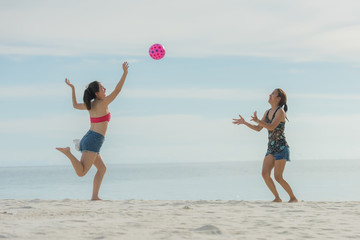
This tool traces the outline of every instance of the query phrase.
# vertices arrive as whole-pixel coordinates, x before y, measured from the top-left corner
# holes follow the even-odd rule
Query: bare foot
[[[70,153],[70,147],[65,147],[67,148],[56,148],[57,150],[65,154],[66,155],[68,153]]]
[[[98,197],[94,197],[90,200],[93,201],[94,201],[103,200]]]
[[[283,201],[279,198],[275,198],[272,202],[281,202]]]
[[[297,203],[298,202],[297,198],[293,197],[295,198],[292,198],[287,202],[292,203]]]

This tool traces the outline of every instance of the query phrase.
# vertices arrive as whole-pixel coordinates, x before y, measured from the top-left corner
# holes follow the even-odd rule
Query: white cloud
[[[123,97],[134,98],[139,98],[162,99],[200,99],[223,100],[245,100],[262,99],[268,93],[261,90],[254,90],[221,89],[206,89],[202,88],[176,89],[167,88],[159,90],[139,89],[128,89],[123,93]]]
[[[71,94],[71,91],[61,91],[61,85],[57,84],[47,85],[46,84],[38,85],[33,84],[31,85],[21,85],[15,86],[7,85],[9,86],[3,85],[0,88],[0,89],[2,93],[0,97],[0,99],[4,99],[25,98],[31,98],[38,97],[36,98],[49,97],[62,97],[67,96]]]
[[[213,119],[198,115],[157,115],[153,116],[125,117],[113,117],[111,121],[102,152],[103,157],[110,163],[177,162],[241,161],[250,160],[262,162],[266,149],[267,133],[264,129],[260,134],[242,126],[236,126],[231,123],[231,119],[224,118],[218,119]],[[53,149],[58,146],[72,146],[72,139],[81,137],[88,130],[88,116],[60,115],[58,116],[50,116],[39,119],[33,118],[10,121],[0,120],[0,132],[3,138],[1,143],[3,148],[2,163],[8,159],[12,160],[6,164],[24,163],[24,158],[36,160],[36,164],[63,164],[66,158]],[[303,159],[307,160],[320,159],[355,159],[360,155],[359,142],[356,132],[360,132],[359,126],[346,122],[360,122],[360,115],[313,115],[305,114],[298,117],[294,117],[286,124],[286,135],[291,148],[291,156],[293,160]],[[21,138],[4,140],[9,136],[16,136],[21,133]],[[74,154],[79,157],[79,153]]]
[[[292,99],[300,99],[307,100],[305,99],[324,100],[333,100],[356,101],[360,100],[360,94],[337,94],[325,93],[327,94],[321,93],[290,93]]]
[[[228,101],[249,100],[261,100],[266,99],[269,93],[266,89],[240,89],[218,88],[174,88],[152,89],[132,88],[128,88],[121,92],[121,98],[152,99],[197,99],[220,100]],[[40,98],[45,97],[67,97],[71,96],[71,90],[64,84],[58,84],[24,85],[18,86],[4,85],[0,87],[1,92],[0,99],[23,98],[36,97]],[[293,99],[308,100],[306,99],[323,100],[333,100],[356,101],[360,100],[360,94],[319,93],[304,93],[288,92],[287,95]],[[81,88],[76,88],[77,98],[81,102],[83,89]],[[110,93],[113,89],[108,89],[107,92]]]
[[[292,118],[287,127],[287,135],[290,140],[291,138],[293,155],[294,156],[301,159],[315,160],[313,159],[333,159],[337,160],[346,159],[358,159],[360,153],[358,133],[360,132],[360,126],[355,123],[360,121],[360,114],[347,114],[342,115],[328,114],[319,115],[306,113],[299,116]]]
[[[243,139],[238,138],[237,126],[233,125],[229,119],[214,120],[195,115],[159,115],[155,116],[125,117],[113,117],[110,124],[102,154],[104,158],[113,163],[156,162],[188,162],[249,160],[247,154],[252,148],[255,153],[257,145],[250,146],[252,140],[260,137],[253,134]],[[0,120],[0,132],[3,137],[21,135],[20,139],[13,138],[2,143],[3,149],[3,164],[15,165],[19,163],[24,164],[24,159],[35,159],[37,164],[60,164],[65,157],[55,151],[55,147],[71,146],[74,150],[72,140],[81,137],[88,129],[87,116],[81,117],[66,115],[44,117],[40,119],[33,118],[10,121]],[[236,154],[239,148],[243,155]],[[73,150],[77,157],[81,155]],[[11,158],[11,162],[4,161]],[[17,153],[16,149],[22,149]]]
[[[223,100],[231,101],[244,100],[263,100],[268,96],[269,92],[265,90],[255,89],[218,89],[191,88],[189,89],[163,89],[159,90],[139,89],[129,89],[124,92],[123,97],[134,98],[154,98],[163,99],[161,98],[170,99],[200,99]],[[304,99],[327,100],[360,100],[360,94],[336,94],[326,93],[328,94],[320,93],[293,93],[289,92],[287,95],[294,99]]]
[[[103,54],[146,55],[148,48],[152,43],[159,42],[165,44],[168,56],[185,57],[220,55],[236,55],[276,57],[298,61],[321,60],[336,61],[340,60],[355,61],[359,60],[360,48],[358,43],[360,39],[360,3],[354,0],[336,1],[318,0],[320,1],[303,0],[291,1],[277,0],[269,2],[264,0],[246,1],[224,1],[206,0],[192,1],[188,0],[180,1],[153,1],[137,0],[125,2],[119,1],[66,1],[31,1],[31,4],[25,1],[8,2],[2,3],[0,14],[0,31],[4,33],[0,38],[0,54],[63,55]]]
[[[41,55],[62,56],[72,56],[77,54],[77,53],[65,47],[49,47],[43,46],[45,47],[39,46],[36,47],[32,46],[27,46],[27,44],[18,46],[14,46],[10,44],[1,44],[0,42],[0,54],[5,55]]]

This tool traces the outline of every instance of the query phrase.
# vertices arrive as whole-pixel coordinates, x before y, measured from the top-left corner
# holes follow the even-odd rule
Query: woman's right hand
[[[74,88],[74,85],[70,83],[70,82],[66,77],[65,79],[65,83],[72,88]]]
[[[128,73],[128,70],[129,66],[127,62],[124,62],[122,66],[123,68],[124,73]]]
[[[245,124],[246,121],[245,120],[241,115],[239,115],[239,119],[233,119],[233,124],[240,125],[241,124]]]

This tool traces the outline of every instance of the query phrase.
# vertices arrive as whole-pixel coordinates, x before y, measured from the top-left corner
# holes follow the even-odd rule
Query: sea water
[[[103,180],[99,196],[104,199],[119,200],[131,199],[154,200],[235,200],[272,200],[273,196],[263,181],[261,174],[262,161],[253,162],[225,162],[191,163],[126,164],[108,165],[106,174]],[[0,168],[0,199],[87,199],[91,199],[93,178],[96,172],[94,166],[85,177],[78,177],[70,164],[66,166],[22,167],[8,167]],[[284,176],[292,188],[299,200],[314,201],[360,201],[360,160],[345,160],[331,161],[292,161],[286,165]],[[289,195],[276,183],[277,188],[283,200],[287,200]]]

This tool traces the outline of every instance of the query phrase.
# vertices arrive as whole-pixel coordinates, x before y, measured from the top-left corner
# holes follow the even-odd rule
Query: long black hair
[[[278,88],[279,89],[276,89],[278,93],[278,97],[280,97],[281,98],[279,104],[280,107],[284,107],[284,111],[287,112],[288,108],[287,103],[287,98],[286,94],[282,89]]]
[[[280,97],[281,98],[279,104],[279,106],[284,108],[285,113],[286,113],[288,109],[287,102],[287,98],[286,94],[282,89],[278,88],[277,87],[278,97]],[[287,117],[285,118],[289,121]]]
[[[85,91],[84,90],[83,100],[88,110],[92,109],[91,108],[91,101],[96,98],[96,93],[99,92],[99,83],[98,81],[94,81],[90,83]]]

